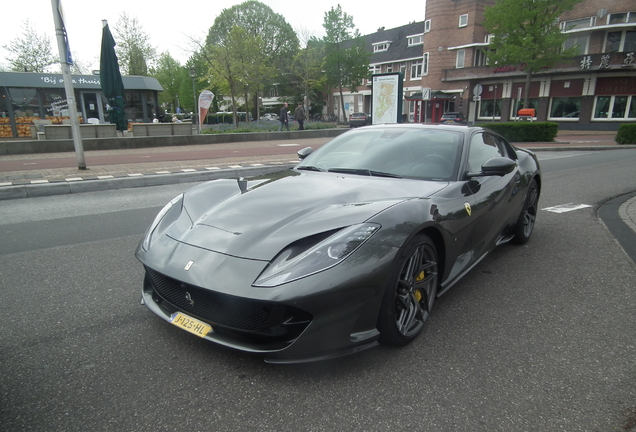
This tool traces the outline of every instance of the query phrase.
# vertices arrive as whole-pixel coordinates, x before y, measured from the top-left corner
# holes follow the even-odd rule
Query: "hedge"
[[[636,144],[636,123],[629,124],[622,124],[619,128],[616,135],[615,140],[618,144]]]
[[[552,142],[556,138],[558,131],[559,123],[549,122],[529,122],[526,121],[522,122],[491,123],[479,124],[475,126],[486,128],[498,133],[511,142]]]

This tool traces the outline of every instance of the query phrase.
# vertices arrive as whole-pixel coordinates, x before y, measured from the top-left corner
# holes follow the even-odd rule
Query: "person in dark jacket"
[[[299,106],[295,109],[294,116],[295,120],[298,121],[299,126],[299,130],[304,130],[304,122],[307,118],[304,111],[302,102],[297,104]]]
[[[282,131],[284,125],[287,129],[288,132],[290,130],[289,125],[288,108],[288,104],[284,103],[283,107],[281,108],[279,116],[279,120],[281,123],[279,130],[280,131]]]

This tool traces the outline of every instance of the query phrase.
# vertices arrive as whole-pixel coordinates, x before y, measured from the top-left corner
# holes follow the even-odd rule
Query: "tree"
[[[245,76],[245,70],[246,64],[241,57],[249,38],[244,28],[235,25],[230,31],[223,44],[209,46],[206,52],[206,56],[214,82],[218,84],[222,90],[227,90],[230,94],[235,125],[238,129],[237,99],[238,93],[241,89],[241,83]]]
[[[484,15],[484,26],[494,37],[488,48],[489,64],[525,64],[526,81],[523,106],[528,107],[530,85],[532,75],[543,68],[552,67],[557,61],[577,55],[578,50],[577,46],[567,50],[562,49],[566,36],[559,27],[558,17],[564,12],[571,9],[582,0],[498,0],[496,4],[486,9]]]
[[[219,85],[222,91],[230,93],[237,126],[238,128],[237,109],[237,98],[240,94],[245,97],[245,102],[249,111],[250,94],[257,96],[267,82],[275,76],[276,70],[282,71],[289,66],[289,59],[293,57],[298,47],[298,40],[291,27],[282,16],[273,12],[271,8],[257,1],[247,1],[221,12],[210,29],[203,52],[207,60],[215,83]]]
[[[272,66],[282,70],[298,49],[298,39],[292,28],[286,21],[283,16],[274,12],[269,6],[254,0],[250,0],[222,11],[215,20],[214,24],[210,29],[205,45],[211,46],[224,44],[234,26],[242,27],[248,36],[255,37],[260,36],[263,41],[263,49],[262,54],[272,62]]]
[[[364,39],[354,25],[352,17],[343,11],[339,4],[336,8],[331,8],[324,16],[323,26],[326,32],[324,39],[326,56],[324,64],[328,85],[339,90],[343,120],[347,121],[344,103],[343,88],[347,88],[353,93],[357,92],[357,87],[368,75],[368,68],[370,57],[370,53],[366,51]]]
[[[308,100],[317,100],[319,95],[324,89],[326,81],[326,77],[322,70],[324,58],[324,43],[316,38],[309,37],[306,32],[301,30],[300,32],[304,48],[300,49],[294,58],[292,65],[292,72],[296,79],[305,104],[304,110],[308,113],[309,111]]]
[[[116,50],[122,74],[129,75],[148,75],[149,66],[152,67],[156,54],[156,49],[150,44],[149,37],[144,31],[136,18],[131,18],[124,12],[120,16],[118,21],[114,28],[114,37],[117,43]]]
[[[22,37],[18,37],[10,41],[8,45],[2,46],[13,55],[8,58],[10,70],[15,71],[44,73],[48,67],[54,64],[59,63],[59,59],[53,54],[50,39],[44,34],[37,34],[31,26],[29,20],[26,20],[23,25],[24,29]]]
[[[152,70],[152,74],[160,83],[164,91],[159,93],[159,102],[161,106],[172,105],[178,96],[180,91],[181,85],[184,77],[183,68],[180,63],[169,54],[169,52],[163,52],[158,58],[155,69]]]

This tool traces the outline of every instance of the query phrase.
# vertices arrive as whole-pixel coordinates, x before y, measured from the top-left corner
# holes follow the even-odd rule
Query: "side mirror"
[[[304,159],[312,153],[313,151],[312,147],[305,147],[297,152],[298,157],[302,160]]]
[[[487,176],[503,176],[510,173],[515,170],[516,166],[516,162],[508,158],[500,157],[493,157],[482,164],[480,173],[469,173],[468,176],[470,178],[474,177]]]

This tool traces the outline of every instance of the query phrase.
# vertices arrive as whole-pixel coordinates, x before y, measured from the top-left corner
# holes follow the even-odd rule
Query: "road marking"
[[[47,180],[33,180],[32,179],[31,184],[42,184],[49,183],[49,181]],[[10,185],[10,184],[11,183],[7,184]]]
[[[83,181],[83,178],[79,177],[73,177],[69,178],[67,178],[64,180],[68,182]]]
[[[157,171],[156,174],[171,174],[171,172],[169,171]]]
[[[143,175],[142,173],[130,173],[132,174],[127,174],[127,176],[132,177],[144,176]]]
[[[218,170],[221,168],[217,167],[207,167],[204,169],[211,170]]]
[[[228,167],[234,169],[239,169],[243,167],[240,165],[232,165]]]
[[[37,163],[23,163],[23,165],[37,165]]]
[[[542,210],[551,212],[556,213],[563,213],[592,207],[591,205],[583,204],[567,203],[569,204],[564,204],[546,208],[542,209]]]
[[[296,147],[301,145],[299,144],[278,144],[278,146],[283,147]]]
[[[190,169],[181,169],[182,172],[196,172],[196,170],[194,169],[188,168]]]
[[[115,177],[112,175],[103,175],[101,176],[97,176],[98,179],[111,179]]]

